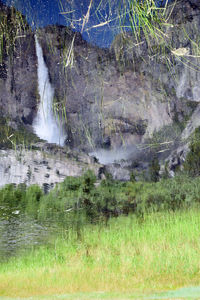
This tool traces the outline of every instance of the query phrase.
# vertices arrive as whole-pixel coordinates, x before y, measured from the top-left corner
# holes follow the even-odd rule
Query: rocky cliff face
[[[126,34],[117,36],[110,49],[100,49],[85,42],[80,35],[63,26],[51,26],[41,29],[37,32],[39,41],[42,46],[46,64],[49,70],[50,80],[55,90],[54,106],[65,124],[67,134],[66,143],[69,147],[95,153],[98,158],[98,149],[103,149],[123,152],[124,146],[128,147],[120,158],[135,157],[134,147],[149,142],[156,133],[163,132],[167,127],[173,150],[176,145],[187,144],[186,140],[196,127],[200,125],[199,111],[200,91],[200,77],[199,73],[200,61],[199,35],[200,23],[200,8],[197,0],[183,0],[178,2],[174,8],[170,7],[168,11],[168,22],[162,26],[162,38],[146,40],[143,36],[138,44],[132,34]],[[4,50],[2,54],[2,60],[0,64],[0,105],[2,112],[13,120],[18,120],[26,124],[31,124],[37,109],[38,94],[37,89],[37,62],[33,31],[24,23],[20,24],[11,39],[13,47],[10,52]],[[10,29],[16,24],[17,13],[12,14],[11,9],[1,5],[0,12],[9,23],[8,34],[4,32],[3,46],[5,50],[9,42]],[[178,134],[174,136],[174,124],[180,127]],[[160,138],[158,142],[165,142],[165,136]]]
[[[13,8],[9,8],[1,4],[0,9],[0,26],[1,36],[0,67],[0,109],[5,118],[6,116],[15,121],[22,122],[25,124],[32,124],[33,119],[36,109],[36,105],[38,97],[37,88],[37,63],[34,39],[34,35],[23,17]]]
[[[81,147],[83,150],[90,151],[96,148],[106,147],[109,148],[120,148],[123,144],[132,145],[140,143],[147,137],[164,126],[172,123],[173,119],[170,113],[167,96],[152,81],[152,77],[144,75],[144,66],[136,70],[132,61],[129,61],[129,65],[123,66],[121,61],[117,61],[114,52],[93,47],[84,42],[79,34],[75,34],[64,27],[49,27],[40,31],[40,39],[50,73],[51,81],[55,88],[56,101],[60,106],[66,110],[67,118],[67,126],[68,136],[67,143],[74,147]],[[141,64],[141,58],[136,64]]]
[[[93,160],[79,154],[73,155],[58,147],[42,144],[43,146],[37,145],[37,149],[31,151],[26,149],[8,150],[0,150],[0,187],[6,184],[11,183],[19,184],[24,182],[26,185],[39,184],[46,191],[54,187],[56,183],[62,182],[66,176],[80,176],[90,168],[96,174],[97,178],[99,174],[99,170],[102,166],[93,162]]]
[[[175,122],[184,123],[191,115],[197,106],[200,99],[199,83],[200,79],[198,70],[199,66],[198,30],[200,14],[199,7],[196,3],[183,0],[178,3],[173,10],[169,8],[169,24],[163,27],[163,34],[164,38],[159,41],[152,40],[150,46],[144,38],[138,46],[133,36],[129,34],[117,37],[109,51],[93,47],[82,40],[80,34],[75,34],[65,27],[49,27],[40,31],[40,39],[45,55],[46,62],[49,68],[51,80],[55,88],[56,103],[67,112],[67,127],[68,136],[67,143],[73,147],[79,147],[87,151],[94,149],[106,147],[112,149],[118,148],[125,144],[130,145],[139,144],[167,125],[171,125]]]

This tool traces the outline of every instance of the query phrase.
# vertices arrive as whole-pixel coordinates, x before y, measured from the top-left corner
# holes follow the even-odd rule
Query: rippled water
[[[0,207],[0,261],[5,261],[10,257],[18,254],[42,244],[47,243],[50,237],[56,229],[51,227],[49,224],[45,225],[41,225],[36,221],[21,214],[20,211],[4,207]]]

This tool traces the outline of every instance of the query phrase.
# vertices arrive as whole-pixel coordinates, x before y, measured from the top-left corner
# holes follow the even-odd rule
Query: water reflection
[[[21,254],[29,249],[32,249],[39,245],[44,244],[48,244],[50,237],[54,234],[57,229],[53,227],[48,224],[40,224],[35,220],[20,213],[20,211],[11,209],[7,207],[0,207],[0,261],[7,261],[11,256],[15,256]]]
[[[148,297],[145,297],[145,299],[154,300],[158,299],[159,300],[163,299],[169,300],[167,299],[172,299],[176,300],[181,299],[187,299],[187,300],[191,299],[196,299],[196,300],[200,299],[200,286],[196,286],[192,287],[186,287],[179,289],[166,292],[152,295]]]

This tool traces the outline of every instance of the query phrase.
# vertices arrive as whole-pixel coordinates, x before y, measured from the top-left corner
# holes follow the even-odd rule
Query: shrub
[[[160,167],[158,159],[155,157],[154,157],[150,164],[149,169],[150,180],[154,182],[157,182],[159,179],[159,175]]]
[[[125,214],[134,213],[139,216],[143,216],[146,213],[154,211],[173,210],[195,206],[200,204],[200,177],[192,178],[183,174],[179,175],[172,179],[163,179],[158,182],[119,182],[109,178],[101,181],[99,186],[95,187],[96,178],[92,171],[87,171],[84,175],[78,178],[71,177],[67,177],[64,182],[59,184],[52,190],[48,194],[44,194],[39,186],[33,185],[27,188],[25,185],[19,185],[17,188],[13,185],[8,185],[0,190],[0,205],[19,209],[29,215],[42,221],[49,221],[54,223],[58,223],[65,227],[75,229],[79,238],[81,238],[81,228],[87,223],[95,223],[102,220],[107,223],[108,219],[112,216],[117,216],[121,214]]]
[[[42,190],[41,189],[38,185],[33,185],[29,187],[28,187],[24,196],[23,201],[23,206],[26,213],[27,214],[33,217],[37,217],[38,213],[39,203],[41,198],[43,194]]]
[[[189,153],[187,154],[186,159],[184,163],[184,169],[187,173],[188,175],[193,176],[199,176],[200,174],[200,127],[196,128],[193,136],[189,147],[190,149]]]
[[[25,191],[20,185],[17,189],[14,184],[9,184],[0,190],[0,204],[3,205],[9,205],[9,207],[16,208],[20,205],[23,198],[25,194]]]

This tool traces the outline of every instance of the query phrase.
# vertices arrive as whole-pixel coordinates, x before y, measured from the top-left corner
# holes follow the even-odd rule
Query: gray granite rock
[[[27,150],[23,149],[21,150],[0,150],[0,187],[6,184],[11,183],[19,184],[24,182],[26,185],[37,184],[44,187],[52,188],[55,184],[63,181],[66,176],[80,176],[89,169],[93,170],[97,177],[101,165],[93,163],[84,162],[79,159],[75,160],[75,157],[70,157],[66,154],[62,152],[62,150],[52,154],[50,151],[32,150]]]
[[[198,35],[200,28],[200,8],[197,0],[181,0],[176,5],[174,9],[169,15],[168,25],[162,28],[165,39],[151,39],[149,44],[143,35],[139,44],[131,34],[117,36],[110,49],[100,49],[85,42],[79,33],[75,33],[67,27],[61,26],[49,26],[38,31],[38,39],[43,48],[44,58],[49,71],[50,80],[55,90],[55,96],[54,103],[64,121],[67,135],[66,144],[72,149],[83,150],[87,153],[96,151],[103,148],[113,150],[122,149],[125,144],[130,148],[143,143],[156,132],[175,122],[184,122],[187,118],[188,122],[176,145],[185,147],[188,143],[187,139],[200,124],[200,103],[200,75],[199,71],[200,63],[198,41]],[[20,121],[23,125],[32,124],[37,108],[38,101],[37,72],[37,61],[35,49],[34,34],[27,24],[14,35],[13,47],[9,53],[4,50],[3,59],[0,65],[0,105],[1,113],[10,120],[10,124],[15,128]],[[2,172],[2,183],[5,177],[10,182],[10,178],[16,182],[18,177],[23,181],[27,181],[27,173],[31,174],[31,182],[35,182],[36,177],[40,178],[42,183],[50,184],[67,174],[76,174],[81,173],[81,167],[72,164],[69,170],[66,165],[66,173],[62,168],[62,161],[53,163],[55,158],[51,158],[48,164],[53,169],[48,172],[43,165],[34,166],[35,152],[26,152],[25,156],[28,163],[23,164],[14,158],[14,152],[10,151],[2,153]],[[9,15],[9,8],[1,4],[0,9],[1,14]],[[56,174],[57,164],[61,170],[60,175]],[[91,159],[86,156],[87,165],[91,165]],[[42,158],[42,153],[38,152],[39,162]],[[172,155],[176,155],[174,151],[174,143]],[[38,175],[34,168],[39,169]],[[19,175],[20,167],[22,175]],[[129,178],[127,174],[122,176]],[[7,45],[5,40],[5,50]]]

